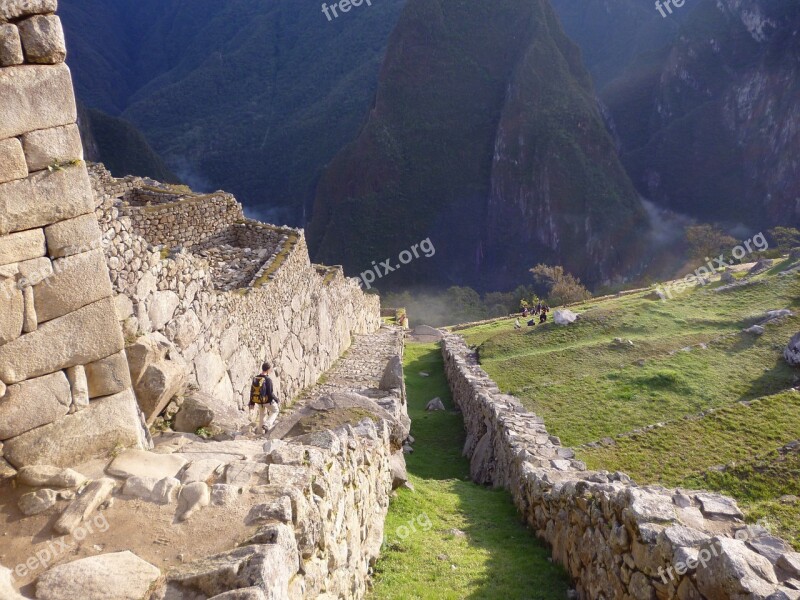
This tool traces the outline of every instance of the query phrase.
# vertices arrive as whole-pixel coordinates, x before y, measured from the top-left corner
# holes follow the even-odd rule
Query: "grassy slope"
[[[799,316],[768,327],[765,335],[757,338],[740,332],[768,309],[800,308],[800,278],[766,274],[764,284],[722,294],[706,289],[689,292],[666,303],[646,298],[644,293],[588,304],[577,311],[586,313],[575,325],[564,328],[551,324],[514,333],[509,320],[463,332],[471,344],[479,345],[482,364],[503,389],[519,396],[528,407],[544,417],[549,429],[569,445],[576,446],[619,435],[613,443],[580,451],[591,468],[626,471],[638,481],[688,487],[706,487],[734,495],[752,518],[771,516],[778,530],[800,547],[800,505],[780,505],[776,499],[785,494],[800,495],[797,457],[773,467],[770,458],[779,447],[800,438],[800,394],[788,390],[798,370],[790,368],[780,357],[787,341],[800,327]],[[618,347],[611,342],[616,337],[632,340],[634,345]],[[658,422],[665,426],[643,432],[636,431]],[[730,467],[722,474],[718,467]]]
[[[469,465],[460,453],[464,442],[463,422],[460,416],[452,411],[429,413],[424,410],[426,402],[435,396],[441,397],[449,410],[453,408],[443,371],[439,346],[432,344],[407,345],[405,363],[410,415],[415,439],[415,453],[407,457],[408,469],[415,491],[401,490],[392,503],[386,525],[386,543],[376,569],[376,579],[373,597],[377,599],[450,599],[477,598],[538,599],[565,598],[568,587],[567,577],[561,569],[549,562],[549,553],[520,521],[508,493],[477,486],[468,481]],[[419,371],[429,372],[430,378],[420,377]],[[450,531],[458,529],[467,535],[462,536]]]

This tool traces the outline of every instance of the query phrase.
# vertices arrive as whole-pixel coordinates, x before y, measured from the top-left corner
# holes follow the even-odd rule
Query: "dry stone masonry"
[[[471,460],[471,478],[477,483],[507,488],[524,518],[537,535],[551,546],[554,557],[574,579],[579,597],[588,600],[634,599],[639,600],[693,599],[780,600],[800,598],[800,553],[792,552],[790,546],[758,526],[746,525],[734,500],[716,494],[651,486],[638,487],[626,474],[587,471],[571,449],[562,447],[558,438],[549,435],[540,417],[527,411],[516,397],[503,394],[478,363],[475,354],[459,335],[446,334],[443,341],[445,369],[455,402],[463,413],[467,435],[464,452]]]
[[[3,0],[0,4],[0,262],[0,478],[10,475],[23,466],[45,463],[67,466],[120,446],[145,447],[148,442],[126,369],[114,367],[126,364],[123,337],[117,319],[108,272],[100,245],[101,233],[94,217],[95,203],[76,123],[77,114],[69,68],[65,64],[65,42],[54,0]]]

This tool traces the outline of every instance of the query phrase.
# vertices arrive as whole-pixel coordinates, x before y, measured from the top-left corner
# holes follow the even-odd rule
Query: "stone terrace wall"
[[[381,327],[379,297],[363,294],[356,280],[345,278],[339,269],[321,276],[310,262],[303,231],[248,221],[228,226],[220,222],[220,228],[208,242],[170,255],[137,234],[129,216],[122,213],[117,181],[103,177],[101,169],[93,169],[97,214],[103,234],[104,247],[123,327],[129,342],[146,335],[163,335],[175,348],[172,359],[190,372],[190,384],[215,397],[219,421],[231,423],[243,421],[250,381],[265,359],[275,365],[277,393],[288,401],[317,380],[350,345],[351,333],[368,333]],[[268,251],[252,279],[236,290],[220,289],[219,277],[196,251],[204,251],[218,238],[221,243],[264,244]],[[150,422],[163,407],[159,402],[147,416]]]
[[[549,435],[541,419],[525,409],[517,398],[503,394],[477,363],[476,357],[459,335],[446,334],[442,345],[446,371],[455,402],[463,412],[467,436],[464,452],[471,460],[471,476],[475,482],[508,488],[527,523],[552,547],[553,556],[574,578],[579,596],[588,600],[607,599],[773,599],[800,599],[800,554],[791,552],[789,545],[759,527],[745,525],[733,499],[710,493],[652,487],[637,487],[626,474],[588,471],[570,449],[562,447],[558,438]]]
[[[121,445],[141,447],[148,444],[129,379],[122,332],[117,321],[109,278],[102,251],[96,249],[101,235],[93,214],[93,198],[76,121],[77,113],[60,20],[54,15],[56,0],[3,0],[0,4],[0,477],[14,473],[12,468],[32,464],[73,464]]]

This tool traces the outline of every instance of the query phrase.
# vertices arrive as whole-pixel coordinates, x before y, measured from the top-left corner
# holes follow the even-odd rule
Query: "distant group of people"
[[[527,306],[523,307],[522,316],[525,319],[532,317],[531,319],[527,321],[527,326],[532,327],[536,325],[536,316],[539,315],[539,324],[543,324],[547,322],[548,316],[547,316],[551,309],[547,304],[540,301],[536,305],[536,306],[530,309]],[[521,329],[522,325],[518,316],[514,325],[515,329]]]

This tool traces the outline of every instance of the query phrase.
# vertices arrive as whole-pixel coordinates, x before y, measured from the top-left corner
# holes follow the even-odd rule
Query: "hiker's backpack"
[[[259,375],[254,378],[251,385],[250,402],[252,404],[263,404],[262,391],[266,378],[264,375]]]

